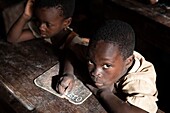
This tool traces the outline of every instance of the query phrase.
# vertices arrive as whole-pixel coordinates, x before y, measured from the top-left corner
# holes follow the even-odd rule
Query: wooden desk
[[[148,18],[153,20],[154,21],[164,25],[168,27],[170,27],[170,12],[168,10],[166,11],[162,8],[157,5],[155,5],[145,4],[137,0],[109,0],[112,2],[121,6],[129,9]]]
[[[115,19],[119,19],[127,22],[131,24],[135,31],[136,35],[137,43],[136,42],[137,48],[139,48],[142,50],[154,47],[158,48],[162,51],[170,54],[170,46],[169,44],[170,40],[169,35],[170,37],[170,10],[166,13],[163,12],[161,8],[154,5],[148,5],[141,2],[137,0],[107,0],[104,2],[105,6],[105,18],[108,19],[114,18]],[[144,46],[147,46],[148,44],[148,47],[144,48]]]
[[[76,105],[72,104],[65,99],[60,98],[36,86],[33,82],[34,79],[45,71],[47,70],[58,62],[57,56],[55,54],[52,49],[51,45],[41,40],[37,39],[38,40],[34,40],[14,45],[12,45],[2,41],[0,41],[0,90],[1,94],[0,96],[18,113],[107,113],[104,109],[93,95],[88,98],[84,103],[80,105]]]

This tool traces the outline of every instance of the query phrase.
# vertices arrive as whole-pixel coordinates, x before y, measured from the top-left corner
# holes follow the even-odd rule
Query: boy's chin
[[[39,35],[43,38],[48,38],[50,37],[46,34],[41,34]]]

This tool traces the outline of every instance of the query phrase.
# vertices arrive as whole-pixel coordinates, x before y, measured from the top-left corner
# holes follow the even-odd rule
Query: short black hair
[[[91,44],[101,40],[104,40],[106,42],[112,43],[116,46],[118,46],[120,52],[124,59],[125,59],[132,55],[135,47],[135,34],[133,29],[128,23],[118,20],[107,20],[96,32],[94,36],[94,37],[91,38],[90,43]]]
[[[75,0],[35,0],[34,7],[37,8],[44,8],[44,7],[48,8],[55,7],[61,10],[61,14],[60,15],[65,17],[66,18],[72,17],[74,12],[75,6]]]

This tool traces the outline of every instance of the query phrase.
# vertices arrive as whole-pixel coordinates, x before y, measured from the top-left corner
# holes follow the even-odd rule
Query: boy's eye
[[[104,67],[102,68],[106,69],[112,66],[108,64],[106,64],[102,66]]]
[[[88,63],[90,65],[94,64],[92,62],[92,61],[89,60]]]
[[[48,27],[51,27],[51,24],[50,23],[46,23],[47,28]]]

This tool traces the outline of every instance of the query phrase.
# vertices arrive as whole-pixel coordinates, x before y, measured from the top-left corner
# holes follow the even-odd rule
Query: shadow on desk
[[[0,107],[1,113],[16,113],[12,111],[16,111],[18,113],[57,113],[55,112],[62,113],[95,113],[107,113],[103,107],[94,96],[95,95],[91,95],[86,101],[79,105],[75,105],[71,103],[67,100],[56,96],[36,86],[33,82],[37,77],[46,71],[57,63],[58,63],[58,58],[56,54],[53,49],[52,45],[45,41],[41,39],[36,39],[29,41],[13,45],[10,44],[3,41],[0,41],[0,92],[4,92],[0,94],[0,102],[2,99],[5,100],[0,103],[1,104],[3,109]]]
[[[10,106],[9,104],[5,102],[1,97],[0,100],[0,113],[16,113]]]

